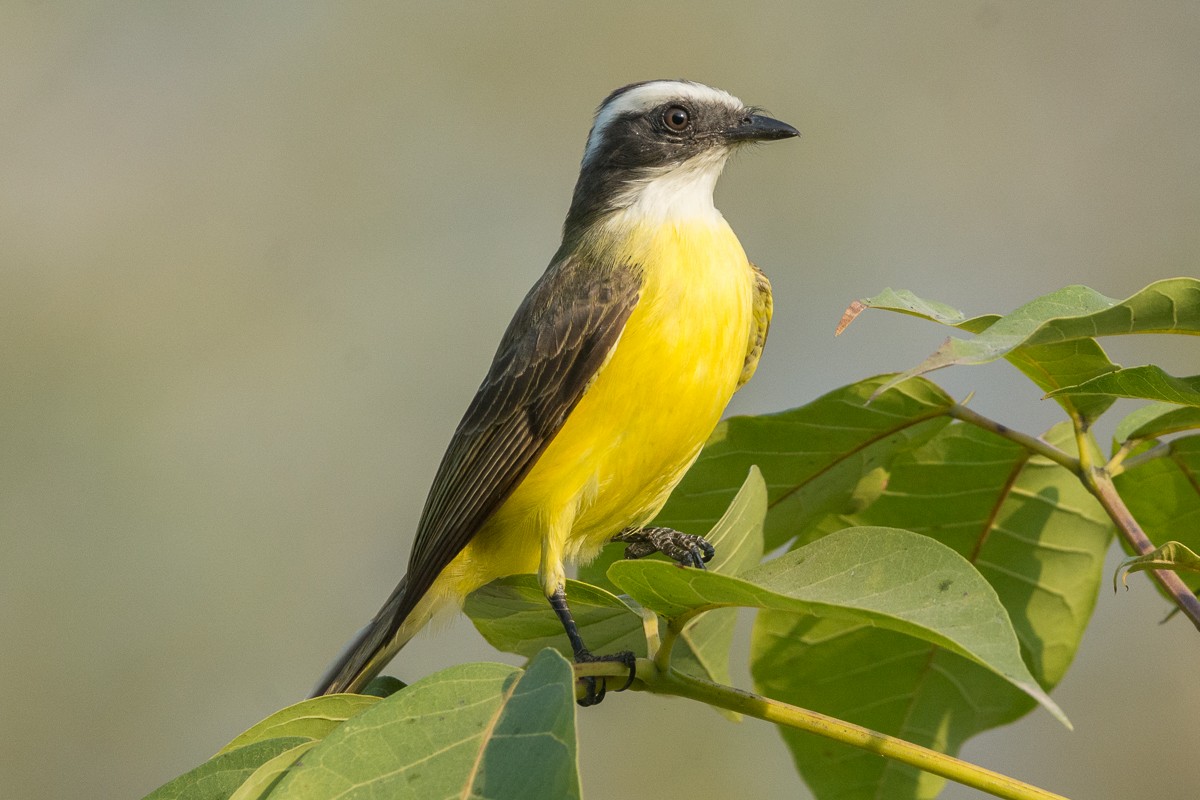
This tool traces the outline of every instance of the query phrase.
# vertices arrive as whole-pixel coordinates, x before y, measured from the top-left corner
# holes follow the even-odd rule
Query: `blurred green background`
[[[513,309],[554,251],[593,109],[611,88],[639,79],[684,76],[722,87],[800,128],[804,138],[737,157],[718,189],[718,204],[776,287],[776,321],[759,376],[733,403],[738,414],[782,409],[869,374],[911,366],[935,347],[945,331],[914,320],[869,313],[836,341],[831,333],[846,303],[891,284],[976,312],[1003,311],[1059,286],[1080,282],[1119,298],[1157,278],[1200,273],[1200,6],[1194,2],[963,2],[673,3],[6,3],[0,7],[0,371],[0,785],[9,798],[136,797],[203,760],[250,723],[298,698],[398,580],[434,467]],[[1069,734],[1043,712],[969,743],[965,757],[1077,798],[1195,797],[1197,634],[1180,619],[1158,625],[1166,610],[1142,577],[1125,593],[1105,590],[1074,669],[1055,695],[1077,727]],[[581,715],[582,771],[590,797],[807,797],[774,730],[754,721],[738,725],[682,701],[619,695]],[[975,408],[1037,433],[1058,419],[1054,406],[1002,364],[933,376],[959,396],[976,389]],[[391,670],[409,680],[455,662],[497,658],[462,619],[411,644]],[[1196,373],[1197,343],[1143,339],[1113,346],[1115,359]],[[945,798],[978,796],[952,786]]]

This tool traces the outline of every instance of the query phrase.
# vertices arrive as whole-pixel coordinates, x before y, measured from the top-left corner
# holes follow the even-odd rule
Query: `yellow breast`
[[[549,446],[520,485],[455,560],[447,576],[460,595],[501,576],[542,570],[545,559],[587,560],[624,527],[649,523],[696,457],[739,384],[753,330],[753,272],[739,241],[719,214],[713,219],[639,227],[612,244],[611,263],[639,264],[645,277],[641,296],[613,352]]]
[[[656,514],[715,426],[735,390],[743,368],[752,324],[753,274],[740,244],[722,217],[712,221],[660,225],[637,231],[627,240],[617,261],[641,265],[646,280],[641,295],[613,354],[515,496],[513,505],[578,503],[578,513],[566,544],[566,554],[587,557],[626,525],[644,524]]]

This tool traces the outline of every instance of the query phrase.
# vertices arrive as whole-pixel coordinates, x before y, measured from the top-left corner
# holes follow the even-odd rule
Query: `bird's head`
[[[800,135],[794,127],[761,114],[727,92],[686,80],[656,80],[628,85],[611,93],[599,107],[586,145],[567,227],[596,221],[597,216],[624,209],[646,220],[713,214],[712,191],[729,155],[741,144],[782,139]]]

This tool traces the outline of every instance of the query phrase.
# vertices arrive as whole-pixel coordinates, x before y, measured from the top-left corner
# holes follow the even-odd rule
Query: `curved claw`
[[[602,701],[606,694],[606,681],[603,677],[599,678],[590,676],[582,679],[587,687],[586,694],[577,700],[578,705],[582,707],[588,707],[596,705]],[[599,686],[599,691],[597,691],[597,683]]]
[[[628,529],[614,537],[614,541],[628,542],[625,552],[625,559],[636,559],[658,552],[662,553],[683,566],[705,569],[704,564],[712,559],[715,554],[715,547],[701,536],[686,533],[663,527],[652,527],[643,529]]]

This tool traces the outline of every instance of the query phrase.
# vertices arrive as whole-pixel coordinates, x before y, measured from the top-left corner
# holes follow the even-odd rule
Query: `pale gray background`
[[[1076,281],[1120,297],[1157,278],[1200,273],[1200,6],[1193,2],[961,2],[910,3],[454,3],[436,4],[5,3],[0,9],[0,724],[0,786],[9,798],[137,797],[204,759],[248,724],[303,695],[335,650],[375,610],[400,574],[431,473],[509,315],[554,250],[593,108],[610,89],[636,79],[685,76],[720,86],[796,125],[805,136],[737,158],[718,190],[718,204],[776,287],[776,326],[757,380],[734,401],[733,412],[781,410],[854,379],[916,363],[945,335],[933,325],[872,313],[835,341],[831,332],[847,302],[892,284],[977,312],[1007,310],[1035,295]],[[1194,797],[1198,636],[1184,621],[1157,625],[1165,610],[1141,578],[1128,593],[1101,592],[1096,623],[1056,698],[1077,725],[1069,734],[1042,712],[968,745],[964,756],[1078,798]],[[581,716],[582,770],[589,797],[805,797],[774,730],[755,721],[733,726],[701,706],[640,696],[620,696]],[[998,365],[936,376],[959,396],[977,389],[976,408],[1037,432],[1058,418],[1053,406]],[[465,621],[415,642],[394,669],[409,680],[458,661],[495,658]],[[1196,343],[1141,340],[1114,348],[1117,358],[1197,372]]]

